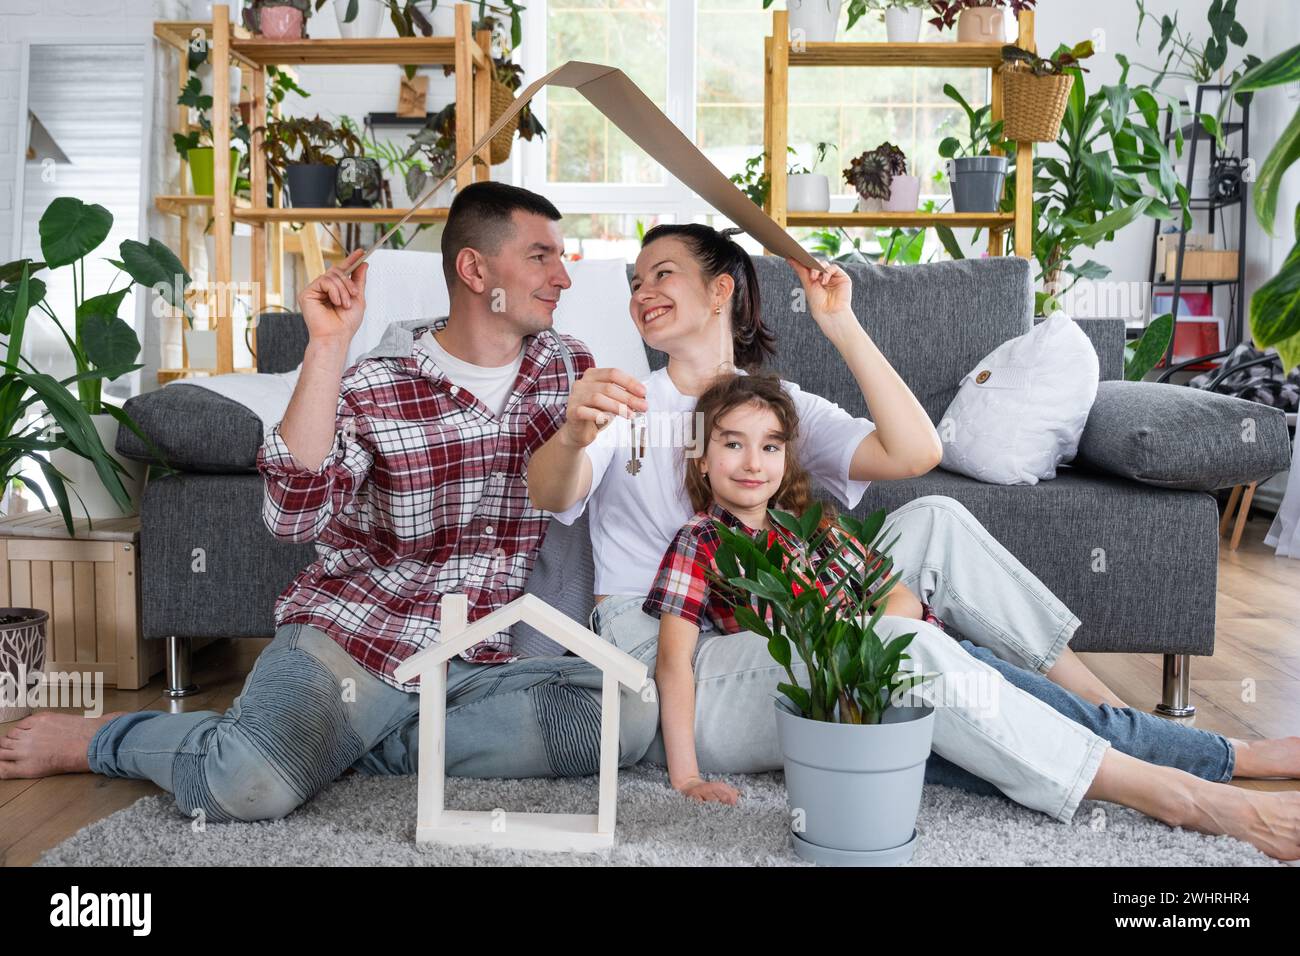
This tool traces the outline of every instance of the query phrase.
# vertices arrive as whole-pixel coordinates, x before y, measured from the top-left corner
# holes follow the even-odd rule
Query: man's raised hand
[[[364,314],[365,304],[364,294],[368,264],[361,265],[349,276],[346,271],[365,254],[363,249],[356,249],[341,264],[333,266],[312,281],[301,293],[298,299],[312,342],[319,344],[330,343],[346,346],[359,328]]]
[[[630,418],[634,413],[646,411],[645,388],[635,377],[617,368],[590,368],[574,383],[567,406],[566,421],[561,433],[564,443],[577,447],[590,445],[604,426],[618,416]]]

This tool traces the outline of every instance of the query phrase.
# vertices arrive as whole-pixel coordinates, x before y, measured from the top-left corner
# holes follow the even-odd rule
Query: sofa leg
[[[199,688],[191,679],[191,638],[172,635],[166,638],[166,669],[167,685],[164,690],[164,695],[169,698],[182,698],[198,694]]]
[[[1163,661],[1163,677],[1162,700],[1156,708],[1156,713],[1162,716],[1174,718],[1187,718],[1195,715],[1196,711],[1190,700],[1190,655],[1166,654]]]

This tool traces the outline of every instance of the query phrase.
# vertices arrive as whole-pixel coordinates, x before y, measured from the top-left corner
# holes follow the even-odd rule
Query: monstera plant
[[[104,293],[88,295],[84,260],[102,244],[112,228],[113,216],[105,207],[62,196],[48,206],[39,223],[42,260],[23,259],[0,266],[0,334],[8,338],[3,383],[0,387],[0,423],[4,444],[0,446],[0,478],[7,482],[17,475],[24,460],[37,464],[62,511],[71,534],[67,471],[56,464],[69,458],[49,455],[61,450],[90,464],[106,492],[122,511],[130,511],[130,497],[122,480],[127,468],[107,451],[118,426],[128,427],[148,444],[148,439],[122,409],[103,400],[101,386],[139,368],[140,341],[131,325],[117,315],[134,282],[152,289],[171,305],[188,313],[183,296],[190,279],[174,254],[162,242],[125,240],[118,247],[119,258],[107,260],[130,280],[117,289],[116,277]],[[24,331],[35,312],[47,318],[63,338],[74,361],[76,373],[60,381],[33,368],[21,353]],[[73,317],[60,317],[47,295],[47,284],[36,273],[67,268],[73,291]],[[77,497],[91,490],[84,483],[71,489]],[[43,506],[49,507],[38,487],[29,483]],[[43,405],[45,413],[33,419],[30,414]]]

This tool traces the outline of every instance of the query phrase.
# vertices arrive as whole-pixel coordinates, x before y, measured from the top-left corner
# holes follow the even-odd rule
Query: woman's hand
[[[851,309],[852,286],[851,279],[843,269],[834,263],[825,263],[823,268],[818,270],[809,269],[791,257],[785,258],[795,271],[803,287],[809,311],[824,333],[833,341],[839,333],[861,329]]]
[[[692,777],[675,788],[688,799],[700,802],[717,802],[729,805],[737,805],[739,798],[739,792],[727,784],[720,781],[705,781],[698,777]]]

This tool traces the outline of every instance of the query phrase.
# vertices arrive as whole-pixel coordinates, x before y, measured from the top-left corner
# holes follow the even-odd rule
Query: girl
[[[788,533],[769,522],[768,508],[778,508],[799,516],[812,502],[809,480],[792,450],[799,428],[797,411],[776,377],[757,375],[722,376],[700,397],[697,407],[702,423],[703,455],[685,463],[685,489],[697,513],[673,536],[643,609],[660,619],[656,676],[660,697],[662,732],[671,784],[689,798],[735,804],[739,794],[723,781],[707,782],[700,777],[695,746],[695,680],[692,664],[703,627],[729,634],[739,633],[731,601],[708,580],[718,542],[714,519],[754,535],[765,534],[765,547],[777,541],[790,545]],[[1224,737],[1131,710],[1118,718],[1118,725],[1141,728],[1141,734],[1115,734],[1115,747],[1145,757],[1167,755],[1168,763],[1216,780],[1221,779],[1224,755],[1233,749]],[[944,626],[932,609],[897,580],[887,594],[885,615]],[[828,588],[835,584],[834,569],[829,569],[818,586]],[[806,679],[806,670],[800,662],[794,666],[798,680]],[[961,646],[978,657],[980,649],[963,640]],[[930,782],[954,782],[929,772]],[[826,551],[809,556],[814,563],[824,560]]]
[[[928,495],[893,511],[890,523],[902,538],[892,552],[898,576],[952,625],[1001,662],[978,660],[931,622],[891,614],[881,617],[880,632],[917,634],[909,650],[924,672],[951,673],[974,668],[1000,688],[998,713],[981,712],[975,701],[958,701],[937,714],[934,751],[1022,804],[1069,823],[1084,796],[1121,803],[1175,825],[1233,834],[1284,860],[1300,856],[1300,793],[1261,793],[1207,783],[1179,770],[1147,763],[1108,745],[1130,711],[1067,647],[1079,620],[956,500]],[[591,627],[611,642],[650,664],[658,654],[660,621],[643,610],[666,548],[694,510],[686,492],[680,451],[651,444],[630,462],[624,414],[689,415],[720,371],[758,370],[774,347],[761,320],[758,280],[750,256],[727,236],[700,224],[658,226],[646,234],[632,280],[631,316],[647,345],[668,355],[667,365],[640,382],[618,369],[590,369],[572,389],[564,426],[532,457],[527,475],[532,503],[570,524],[590,505],[597,599]],[[870,481],[922,475],[937,463],[941,446],[926,413],[852,313],[850,277],[835,265],[812,271],[789,259],[804,288],[812,333],[830,339],[859,386],[875,421],[859,418],[789,381],[780,383],[798,412],[799,430],[790,442],[810,477],[847,507],[856,507]],[[772,689],[785,676],[758,635],[742,631],[698,642],[695,654],[695,744],[698,763],[705,771],[743,773],[780,768],[772,717]],[[1216,780],[1232,775],[1293,776],[1300,774],[1300,739],[1220,745]],[[1140,727],[1129,736],[1150,744]],[[1001,676],[998,666],[1019,665]]]

